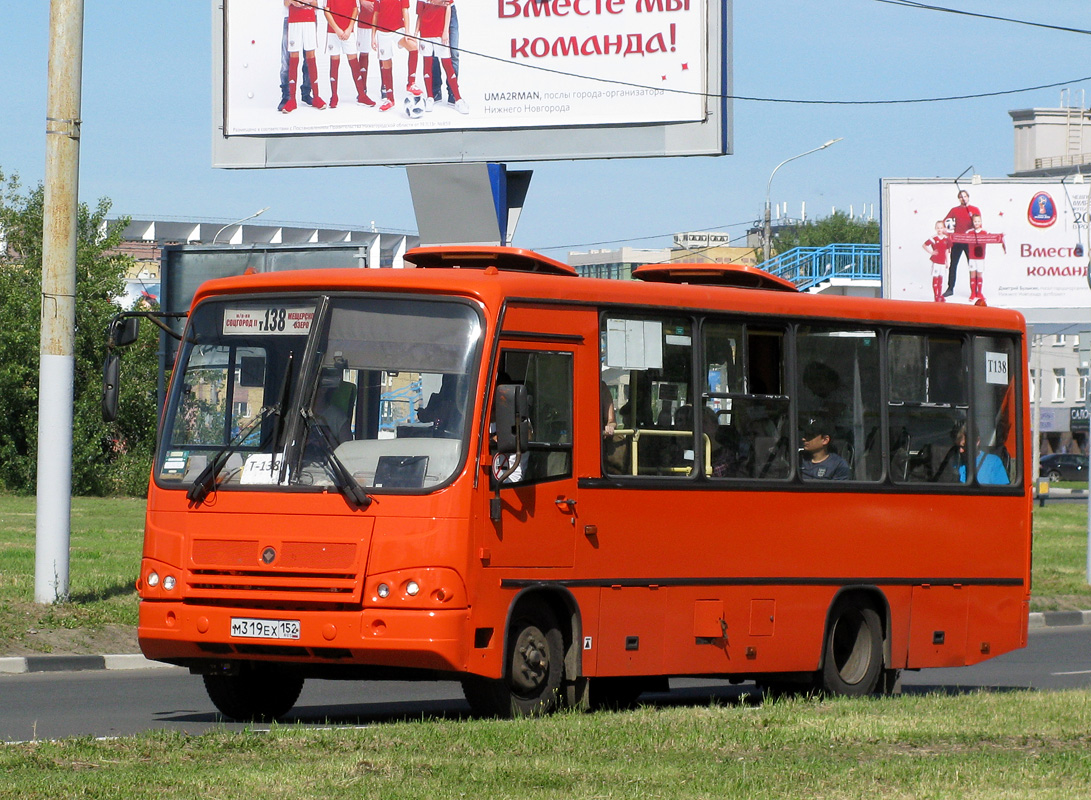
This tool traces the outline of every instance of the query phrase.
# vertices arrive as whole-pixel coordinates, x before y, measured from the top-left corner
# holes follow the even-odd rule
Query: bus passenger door
[[[491,464],[490,500],[499,495],[499,518],[490,520],[494,536],[484,544],[489,551],[488,564],[492,566],[547,567],[571,566],[573,562],[578,511],[576,500],[577,483],[573,468],[573,373],[575,353],[569,349],[553,348],[547,349],[501,349],[496,378],[498,384],[512,383],[525,385],[529,397],[530,445],[516,466],[513,457],[494,455],[492,440],[486,462]]]

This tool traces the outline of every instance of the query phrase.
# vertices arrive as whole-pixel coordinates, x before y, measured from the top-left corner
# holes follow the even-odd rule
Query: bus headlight
[[[406,593],[410,596],[415,596],[419,593],[420,588],[419,584],[413,580],[409,580],[406,585]]]
[[[159,585],[160,577],[157,572],[153,570],[154,571],[149,572],[147,576],[146,582],[148,586],[153,588]]]
[[[390,592],[389,586],[385,583],[380,583],[377,588],[377,593],[379,597],[384,599],[388,597]]]
[[[172,575],[167,575],[163,580],[163,588],[167,591],[171,591],[175,588],[176,584],[176,578]]]

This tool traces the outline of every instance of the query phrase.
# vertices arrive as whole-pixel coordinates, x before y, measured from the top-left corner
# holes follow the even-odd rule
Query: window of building
[[[1054,375],[1053,396],[1052,398],[1054,402],[1064,401],[1066,394],[1066,368],[1053,368]]]
[[[1077,398],[1077,402],[1085,402],[1087,397],[1089,370],[1088,368],[1078,368],[1078,374],[1079,378],[1078,383],[1078,389],[1079,397]]]

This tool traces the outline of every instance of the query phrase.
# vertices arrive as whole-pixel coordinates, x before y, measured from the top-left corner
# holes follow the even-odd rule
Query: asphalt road
[[[121,736],[158,728],[197,734],[214,729],[253,730],[262,727],[222,721],[205,694],[201,680],[182,669],[161,669],[0,675],[0,740],[9,742],[88,735],[100,737]],[[908,693],[969,691],[982,687],[997,691],[1044,690],[1091,687],[1091,626],[1032,630],[1028,647],[970,668],[931,670],[903,675],[903,690]],[[469,714],[457,682],[397,683],[309,681],[287,721],[314,726],[374,724],[397,719],[419,719],[423,716],[458,718]],[[646,695],[643,700],[661,705],[706,704],[713,698],[732,703],[756,690],[752,683],[735,686],[716,680],[672,680],[670,694]]]

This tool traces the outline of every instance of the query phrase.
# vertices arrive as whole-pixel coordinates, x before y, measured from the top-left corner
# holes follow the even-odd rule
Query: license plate
[[[298,640],[300,636],[300,620],[279,620],[244,618],[231,618],[230,637],[238,638],[279,639]]]

